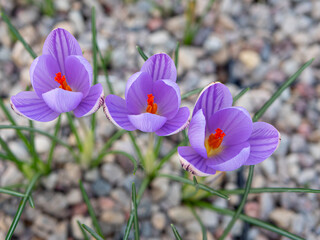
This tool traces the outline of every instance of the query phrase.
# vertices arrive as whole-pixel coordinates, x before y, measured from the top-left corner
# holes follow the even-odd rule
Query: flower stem
[[[147,152],[145,158],[145,163],[144,167],[146,172],[148,175],[152,173],[154,169],[155,161],[155,155],[154,148],[155,136],[153,132],[151,133],[149,133],[148,147]]]

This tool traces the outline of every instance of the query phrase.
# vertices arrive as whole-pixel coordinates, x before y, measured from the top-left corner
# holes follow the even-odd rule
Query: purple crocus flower
[[[232,97],[230,92],[227,87],[220,83],[213,83],[204,89],[197,100],[189,127],[188,135],[191,146],[179,147],[178,150],[179,157],[183,168],[195,175],[204,176],[214,174],[218,171],[232,171],[244,165],[253,165],[261,162],[269,157],[276,149],[279,143],[280,136],[278,131],[270,124],[263,122],[259,122],[253,123],[249,114],[243,107],[232,107]]]
[[[151,56],[143,65],[140,71],[132,75],[127,82],[125,93],[125,100],[118,96],[114,95],[107,96],[105,100],[104,109],[107,117],[117,126],[126,130],[131,131],[138,129],[144,132],[155,132],[157,135],[162,136],[174,134],[186,127],[190,113],[187,107],[179,108],[181,100],[180,91],[178,86],[175,82],[177,77],[176,69],[173,60],[166,54],[162,53]]]
[[[31,81],[34,91],[29,91],[21,92],[16,95],[11,97],[11,105],[14,111],[18,114],[37,121],[46,122],[53,120],[58,117],[61,113],[66,112],[73,111],[76,117],[82,117],[94,113],[103,104],[103,89],[101,84],[92,85],[92,68],[88,61],[82,55],[81,49],[75,38],[66,30],[59,28],[52,31],[47,38],[43,47],[42,55],[36,58],[33,62],[30,68],[30,75]]]

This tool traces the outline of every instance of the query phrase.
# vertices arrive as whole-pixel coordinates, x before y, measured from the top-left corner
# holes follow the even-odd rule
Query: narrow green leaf
[[[301,188],[250,188],[249,194],[269,193],[279,193],[283,192],[296,193],[320,193],[320,190],[315,189]],[[245,190],[246,189],[236,189],[232,190],[219,190],[222,192],[229,195],[234,194],[243,194]]]
[[[201,92],[204,88],[198,88],[196,89],[195,89],[182,95],[181,96],[181,100],[185,99],[191,96]]]
[[[6,236],[5,240],[10,240],[20,219],[21,215],[23,211],[27,201],[28,201],[31,194],[31,192],[38,179],[40,178],[41,174],[37,173],[32,179],[29,184],[25,193],[25,195],[20,202],[19,208],[18,209],[12,222],[8,232]]]
[[[304,239],[300,237],[283,229],[277,227],[273,225],[260,220],[256,218],[250,217],[246,215],[240,213],[239,218],[240,219],[247,222],[251,224],[265,229],[276,233],[294,240],[302,240]],[[192,202],[192,204],[201,207],[209,209],[221,214],[225,215],[234,216],[235,212],[231,210],[222,208],[215,206],[211,205],[210,203],[202,202]]]
[[[77,219],[77,223],[82,233],[85,240],[90,240],[90,239],[87,234],[86,231],[86,230]]]
[[[82,152],[83,149],[81,141],[76,128],[74,124],[73,119],[70,113],[68,112],[66,112],[67,117],[70,128],[75,137],[77,143],[77,147],[78,147],[80,152]]]
[[[31,195],[30,195],[28,199],[29,203],[32,208],[35,208],[34,201]]]
[[[310,66],[314,59],[312,59],[307,62],[295,73],[286,81],[283,83],[273,95],[260,109],[254,116],[253,118],[253,122],[254,122],[258,121],[261,117],[276,99],[280,96],[282,92],[292,84],[307,67]]]
[[[193,179],[194,185],[196,189],[197,192],[199,188],[198,180],[197,182],[196,176],[193,176]]]
[[[110,81],[109,76],[107,69],[107,65],[106,64],[99,48],[97,44],[96,47],[99,54],[99,56],[102,66],[102,68],[104,72],[107,84],[110,94],[114,94],[113,86],[112,85]]]
[[[30,46],[24,39],[20,34],[17,29],[13,26],[9,18],[5,13],[3,9],[1,12],[2,19],[4,20],[4,21],[8,26],[11,31],[15,36],[23,45],[25,48],[33,58],[36,58],[37,56],[35,52],[34,52]]]
[[[139,159],[143,166],[144,166],[145,160],[138,145],[137,144],[134,136],[132,132],[128,131],[129,136],[136,152],[139,158]]]
[[[156,148],[155,146],[154,155],[156,159],[157,159],[159,155],[162,142],[164,137],[162,136],[158,136],[157,139]]]
[[[178,232],[176,228],[172,223],[171,226],[171,227],[173,231],[174,235],[176,239],[177,240],[182,240],[182,238]]]
[[[168,178],[172,180],[182,182],[182,183],[190,185],[195,186],[193,181],[190,180],[182,177],[173,175],[165,174],[158,174],[157,177],[163,177]],[[214,195],[216,195],[220,197],[228,200],[229,198],[229,196],[219,191],[213,189],[203,184],[199,184],[198,182],[198,186],[200,190],[201,189],[210,193]]]
[[[92,236],[97,240],[103,240],[103,238],[91,228],[84,224],[80,225]]]
[[[136,46],[137,49],[140,55],[144,60],[145,62],[148,58],[147,55],[144,53],[140,46]]]
[[[250,88],[248,87],[246,88],[239,92],[241,93],[237,94],[234,98],[233,96],[233,105],[235,105],[235,104],[246,92],[250,90]]]
[[[76,156],[71,146],[58,138],[46,132],[42,131],[38,129],[26,127],[20,126],[16,126],[0,125],[0,129],[17,129],[22,130],[39,133],[40,134],[45,136],[53,140],[54,140],[61,145],[67,148],[74,157],[76,157]]]
[[[105,155],[109,153],[107,152],[114,142],[118,139],[125,133],[128,131],[122,129],[120,130],[119,130],[114,134],[113,135],[104,145],[100,151],[97,158],[94,160],[92,162],[91,166],[94,167],[98,166],[102,160]]]
[[[203,240],[207,240],[207,231],[203,223],[193,207],[191,205],[190,208],[193,214],[197,220],[201,228],[202,232]]]
[[[96,35],[97,37],[96,28],[96,16],[95,7],[92,7],[91,10],[91,23],[92,37],[92,41],[93,67],[93,84],[95,85],[97,82],[98,69],[97,56],[97,49],[96,44],[97,46]],[[96,115],[97,114],[93,113],[91,119],[91,128],[93,132],[93,136],[95,136],[96,119]]]
[[[252,165],[249,167],[249,171],[244,193],[241,201],[239,206],[236,211],[231,220],[225,229],[221,237],[219,237],[223,240],[228,235],[232,228],[242,211],[247,199],[251,186],[254,170],[254,165]]]
[[[181,43],[177,42],[175,50],[175,66],[177,70],[178,68],[178,64],[179,50],[180,44]]]
[[[18,192],[11,190],[3,188],[0,188],[0,193],[2,193],[18,197],[25,197],[25,194],[23,193]]]
[[[134,226],[135,240],[139,240],[140,239],[139,234],[139,226],[137,210],[136,193],[135,183],[133,181],[132,186],[132,209],[134,213]]]
[[[0,137],[0,145],[1,145],[3,149],[6,153],[8,157],[9,158],[7,159],[12,161],[19,166],[20,166],[24,163],[22,161],[17,158],[15,154],[11,151],[6,142]]]
[[[94,210],[91,204],[88,196],[84,188],[82,181],[80,179],[79,184],[83,199],[87,206],[89,214],[92,220],[93,225],[98,234],[102,237],[103,237],[102,231],[97,218],[95,214]]]

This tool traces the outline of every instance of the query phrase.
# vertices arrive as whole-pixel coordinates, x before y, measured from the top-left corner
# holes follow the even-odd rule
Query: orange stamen
[[[148,105],[146,109],[146,112],[154,114],[156,114],[157,110],[157,105],[158,104],[154,103],[154,98],[153,94],[149,94],[147,95],[148,97],[147,101]]]
[[[55,75],[57,76],[53,79],[60,84],[59,88],[69,91],[72,91],[71,87],[67,84],[66,80],[65,75],[62,76],[61,72],[59,72]]]
[[[214,131],[216,132],[215,134],[211,133],[208,139],[205,140],[205,146],[207,151],[208,157],[211,157],[216,154],[220,152],[221,150],[220,146],[222,142],[225,135],[225,133],[219,128],[218,128]]]

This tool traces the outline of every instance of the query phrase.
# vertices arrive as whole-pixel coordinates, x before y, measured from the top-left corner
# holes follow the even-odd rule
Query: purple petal
[[[128,117],[128,113],[125,100],[118,96],[114,95],[108,95],[105,100],[104,107],[104,111],[108,119],[114,124],[118,127],[130,131],[136,130],[136,127],[133,126]]]
[[[73,92],[65,90],[58,88],[55,89],[50,91],[42,95],[43,99],[50,108],[56,112],[60,113],[72,111],[73,110],[78,106],[82,99],[83,95],[81,92]]]
[[[186,107],[181,107],[175,117],[171,119],[166,121],[166,122],[160,129],[156,131],[156,134],[160,136],[166,136],[175,134],[183,130],[188,125],[188,121],[190,114],[190,112],[188,108]]]
[[[191,145],[202,157],[207,158],[207,152],[204,144],[205,142],[205,137],[206,121],[204,116],[202,110],[199,110],[192,118],[190,123],[188,132],[189,140]]]
[[[253,165],[261,162],[268,158],[277,148],[280,142],[280,134],[277,130],[276,128],[269,124],[264,122],[255,122],[257,123],[253,123],[253,129],[252,134],[248,141],[249,141],[250,145],[250,154],[248,159],[245,163],[245,165]]]
[[[164,116],[168,119],[172,119],[177,113],[178,112],[181,101],[180,91],[178,86],[176,83],[169,80],[160,80],[155,82],[153,86],[154,102],[157,104],[158,110],[157,110],[159,115]]]
[[[65,61],[68,56],[73,55],[78,55],[82,56],[82,52],[80,46],[77,41],[73,36],[73,35],[66,30],[61,28],[57,28],[50,33],[46,39],[43,48],[43,52],[42,50],[43,55],[51,55],[55,57],[57,61],[62,74],[63,75],[67,74],[66,73],[65,68]]]
[[[37,57],[33,62],[30,68],[30,77],[32,85],[35,91],[40,98],[42,98],[42,94],[47,92],[60,86],[60,84],[54,80],[56,73],[60,72],[58,65],[55,59],[55,58],[50,55],[44,55]]]
[[[205,176],[212,175],[216,173],[216,170],[213,169],[206,164],[207,160],[197,153],[192,147],[188,146],[189,147],[178,147],[178,151],[180,162],[182,166],[185,170],[190,172],[194,175],[201,176]]]
[[[148,72],[151,76],[154,82],[155,81],[162,79],[168,79],[174,82],[176,82],[177,74],[175,65],[173,61],[168,55],[164,53],[159,53],[161,54],[156,54],[150,57],[143,65],[141,69],[141,72]]]
[[[207,165],[218,171],[232,171],[239,168],[240,167],[246,162],[249,156],[250,152],[250,146],[249,142],[244,142],[239,144],[231,146],[227,146],[223,148],[221,152],[217,154],[212,157],[207,159]]]
[[[226,86],[221,83],[217,82],[218,83],[213,83],[207,86],[200,94],[197,100],[193,111],[193,115],[195,115],[199,109],[202,109],[204,115],[206,119],[207,122],[213,114],[218,111],[224,108],[233,106],[232,105],[233,99],[231,94],[229,90]]]
[[[59,113],[55,112],[50,108],[47,105],[43,100],[43,99],[38,97],[38,96],[35,92],[27,91],[25,92],[21,92],[16,95],[11,97],[11,106],[14,111],[19,115],[21,115],[30,119],[42,122],[46,122],[51,121],[58,117]]]
[[[147,106],[147,102],[148,96],[146,95],[153,93],[153,83],[151,78],[149,74],[147,73],[141,73],[137,78],[132,84],[128,90],[127,96],[126,97],[126,101],[128,112],[131,114],[139,114],[146,111]]]
[[[154,132],[161,128],[165,123],[167,120],[165,117],[154,114],[148,113],[141,113],[143,114],[135,115],[128,115],[130,122],[138,129],[144,132]]]
[[[80,56],[77,56],[73,55],[75,56],[70,56],[66,58],[65,62],[66,70],[66,80],[69,86],[71,87],[72,91],[78,92],[82,92],[83,93],[83,97],[86,97],[89,92],[91,84],[92,84],[92,68],[90,64],[84,57]]]
[[[90,88],[89,92],[86,97],[82,99],[82,100],[78,106],[74,111],[75,116],[79,118],[80,117],[88,116],[89,115],[97,111],[103,103],[104,101],[104,96],[103,89],[102,85],[99,83]]]
[[[142,73],[143,72],[137,72],[133,74],[128,80],[126,85],[125,94],[125,99],[127,99],[127,97],[128,91],[133,83],[139,78]]]
[[[225,134],[225,138],[224,136],[222,144],[224,146],[235,145],[248,140],[251,135],[252,131],[252,121],[249,114],[244,108],[238,107],[231,107],[229,108],[225,108],[213,114],[208,123],[207,122],[208,128],[210,133],[215,133],[216,128],[220,128]]]

